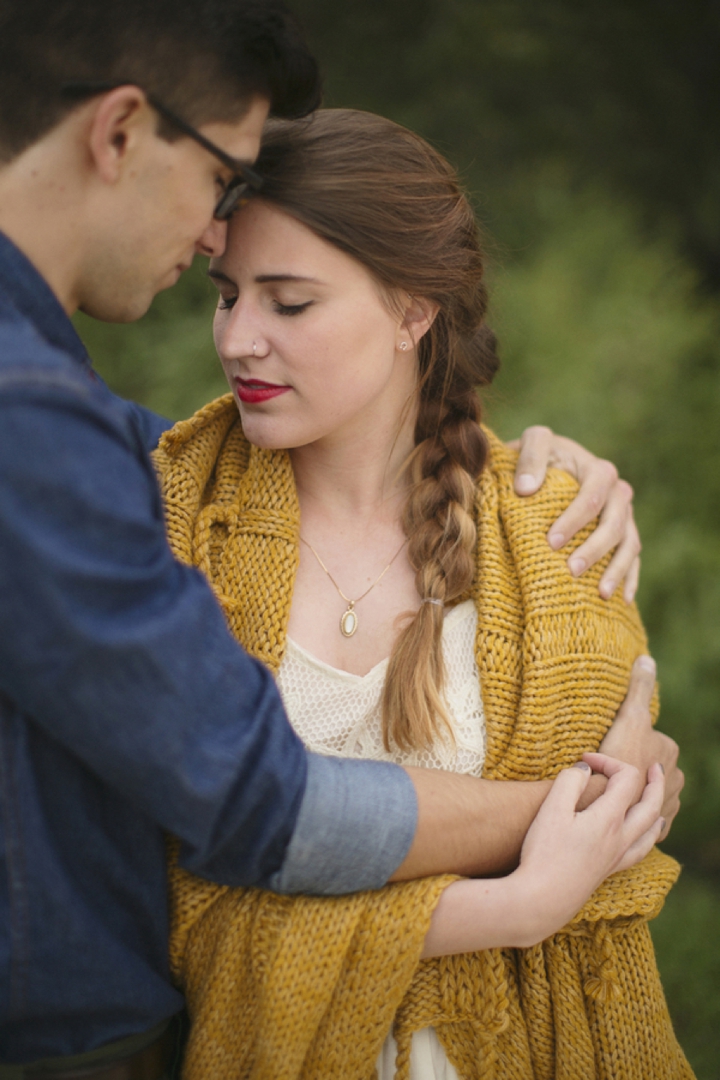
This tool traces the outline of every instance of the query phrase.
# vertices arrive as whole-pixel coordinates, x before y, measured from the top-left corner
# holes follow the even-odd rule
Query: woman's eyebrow
[[[320,280],[312,277],[292,274],[288,273],[267,274],[255,276],[255,282],[259,284],[277,282],[292,281],[319,284],[324,284]]]
[[[206,272],[211,279],[233,285],[235,284],[229,276],[218,269],[214,267],[210,266]]]
[[[298,282],[311,283],[320,285],[324,284],[321,280],[313,277],[286,273],[274,273],[272,274],[265,274],[256,276],[254,280],[259,284],[281,282]],[[207,271],[208,275],[211,279],[233,285],[236,284],[229,276],[219,269],[211,266]]]

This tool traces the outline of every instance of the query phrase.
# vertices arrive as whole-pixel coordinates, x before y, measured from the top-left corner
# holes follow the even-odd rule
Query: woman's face
[[[404,313],[393,314],[379,287],[365,267],[324,240],[290,216],[258,198],[232,218],[225,254],[211,261],[210,274],[221,294],[214,322],[214,342],[239,408],[246,437],[254,444],[268,448],[291,448],[339,438],[397,427],[416,384],[416,362],[411,337],[403,325]]]

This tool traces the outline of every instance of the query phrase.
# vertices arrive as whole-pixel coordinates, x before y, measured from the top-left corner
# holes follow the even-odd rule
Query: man
[[[274,0],[0,0],[0,1061],[0,1077],[160,1078],[172,1053],[172,1023],[183,1003],[168,979],[164,830],[180,838],[183,866],[227,885],[259,885],[287,892],[339,893],[433,872],[499,870],[511,864],[548,784],[495,784],[381,764],[330,760],[307,754],[287,723],[272,678],[234,644],[207,584],[198,573],[173,561],[165,540],[159,496],[148,454],[166,423],[111,394],[97,378],[68,318],[78,308],[98,318],[125,322],[142,316],[156,292],[174,283],[196,253],[222,253],[227,218],[245,189],[258,183],[251,169],[268,109],[282,116],[303,116],[319,103],[317,71],[290,17]],[[656,758],[673,767],[676,748],[649,728],[646,705],[653,677],[640,671],[611,748],[646,768]],[[674,815],[681,776],[674,771],[665,814]]]

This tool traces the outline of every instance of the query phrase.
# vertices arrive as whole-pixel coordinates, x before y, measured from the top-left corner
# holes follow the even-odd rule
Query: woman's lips
[[[291,386],[267,383],[261,380],[235,378],[238,396],[243,403],[250,404],[265,402],[290,390]]]

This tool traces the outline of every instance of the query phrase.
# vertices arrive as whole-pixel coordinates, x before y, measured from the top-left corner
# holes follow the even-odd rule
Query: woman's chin
[[[244,416],[240,409],[243,433],[250,444],[260,449],[273,450],[287,450],[292,448],[295,444],[280,432],[267,430],[264,425],[255,423],[251,417]]]

